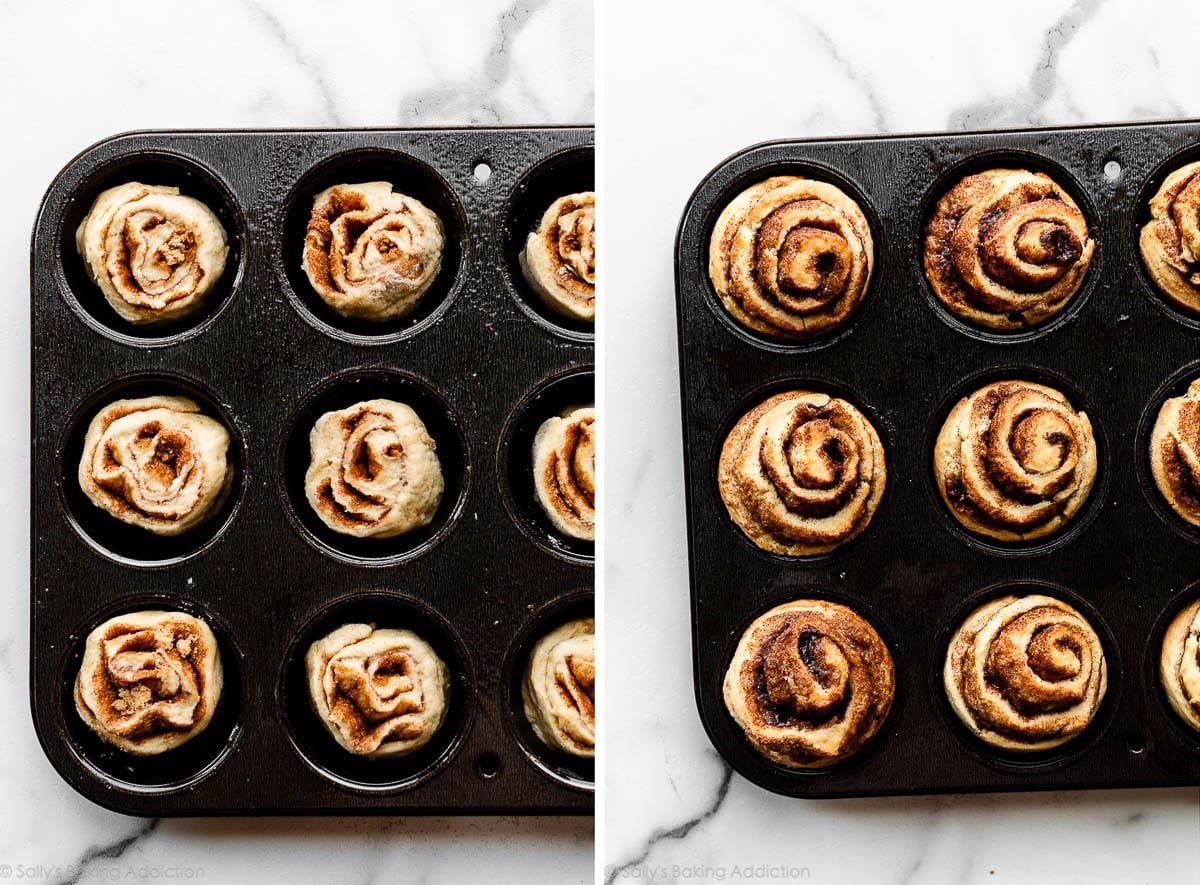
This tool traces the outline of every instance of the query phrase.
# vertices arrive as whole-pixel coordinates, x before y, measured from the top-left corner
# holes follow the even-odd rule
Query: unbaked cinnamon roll
[[[1193,313],[1200,314],[1200,161],[1183,166],[1168,176],[1150,203],[1151,220],[1141,229],[1140,247],[1145,267],[1158,288],[1176,305]]]
[[[1181,610],[1171,622],[1165,634],[1159,662],[1159,671],[1161,682],[1171,707],[1187,725],[1200,732],[1200,598]]]
[[[1101,705],[1107,687],[1107,665],[1099,637],[1087,620],[1069,604],[1045,595],[1009,596],[991,601],[975,610],[957,630],[949,646],[943,672],[944,686],[952,708],[965,726],[985,743],[1007,751],[1028,752],[1048,750],[1070,741],[1086,729]]]
[[[1041,538],[1067,525],[1088,498],[1097,474],[1097,446],[1087,414],[1076,410],[1061,392],[1042,385],[1023,381],[1000,381],[981,388],[954,405],[937,438],[934,454],[934,468],[939,494],[955,519],[970,531],[1005,542]]]
[[[426,641],[407,629],[379,629],[367,624],[346,624],[311,645],[305,659],[310,697],[315,713],[337,742],[352,754],[371,757],[402,756],[427,745],[442,724],[447,712],[451,678],[448,668]]]
[[[998,330],[1014,330],[1035,326],[1058,314],[1080,288],[1095,250],[1086,220],[1073,199],[1047,175],[1023,170],[995,169],[964,177],[939,200],[925,230],[923,268],[938,301],[957,316],[976,325]]]
[[[732,520],[761,549],[791,557],[827,553],[863,532],[879,505],[888,479],[883,447],[874,426],[853,406],[844,400],[808,391],[788,391],[768,398],[739,419],[723,445],[718,466],[718,481],[721,497]]]
[[[223,672],[217,641],[205,621],[182,612],[142,611],[111,618],[91,632],[85,640],[84,654],[74,691],[76,709],[86,724],[104,741],[132,755],[155,755],[175,748],[201,733],[210,723],[223,689]]]
[[[560,197],[545,212],[537,229],[529,235],[525,248],[520,254],[519,261],[525,278],[539,297],[549,308],[566,317],[586,322],[595,322],[595,194],[589,191]]]
[[[857,753],[879,731],[889,713],[896,687],[891,653],[875,629],[856,612],[840,604],[818,600],[798,600],[775,607],[755,620],[742,636],[726,674],[723,689],[726,707],[754,749],[771,761],[791,768],[817,768],[830,766]]]
[[[158,396],[115,401],[102,409],[88,425],[77,477],[84,494],[96,505],[122,521],[162,536],[178,535],[197,526],[214,514],[232,486],[234,474],[227,460],[229,433],[219,421],[202,414],[196,402],[183,396]]]
[[[1152,431],[1150,443],[1151,470],[1157,487],[1172,510],[1192,525],[1200,527],[1200,378],[1192,381],[1185,395],[1168,399],[1161,408]]]
[[[539,739],[552,749],[577,756],[590,758],[595,756],[595,693],[596,677],[594,619],[586,618],[568,622],[541,638],[534,646],[522,684],[522,696],[525,715]]]
[[[198,200],[181,194],[178,188],[132,182],[105,190],[98,196],[76,232],[76,247],[88,274],[118,315],[132,324],[155,324],[184,317],[198,310],[224,271],[228,250],[226,232],[213,212]]]
[[[327,526],[338,533],[359,537],[390,538],[430,524],[442,499],[444,482],[434,440],[429,436],[425,424],[411,407],[393,400],[374,399],[321,415],[310,433],[311,461],[305,477],[306,496],[312,508]]]
[[[537,500],[555,528],[566,537],[589,541],[595,539],[595,410],[593,406],[567,408],[561,415],[549,418],[540,427],[535,436],[532,454],[534,483]]]
[[[794,176],[773,176],[743,191],[721,212],[710,238],[708,274],[727,312],[743,326],[777,339],[802,339],[828,332],[845,322],[866,294],[874,262],[872,233],[859,205],[835,185]]]
[[[305,236],[302,266],[315,292],[337,313],[346,317],[378,322],[398,319],[410,313],[433,284],[441,268],[445,243],[442,223],[436,214],[415,198],[396,192],[388,182],[333,185],[316,196]]]

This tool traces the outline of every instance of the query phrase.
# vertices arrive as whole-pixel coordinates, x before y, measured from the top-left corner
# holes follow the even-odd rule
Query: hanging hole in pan
[[[1107,161],[1103,168],[1103,173],[1106,181],[1112,184],[1118,183],[1122,179],[1123,168],[1117,160],[1113,159]]]
[[[490,780],[496,777],[500,773],[501,767],[501,759],[496,753],[488,752],[479,756],[476,760],[476,771],[480,777],[486,780]]]
[[[476,164],[473,169],[473,176],[478,185],[486,185],[492,177],[492,168],[490,164],[481,159]]]

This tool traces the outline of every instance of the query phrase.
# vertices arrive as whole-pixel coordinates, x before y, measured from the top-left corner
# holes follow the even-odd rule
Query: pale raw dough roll
[[[75,685],[75,705],[80,716],[101,739],[132,755],[154,755],[173,749],[199,734],[209,725],[223,689],[223,671],[216,639],[205,622],[183,612],[143,611],[111,618],[91,632],[86,639],[82,664]]]
[[[589,191],[560,197],[545,212],[536,231],[530,234],[518,259],[525,278],[543,302],[554,311],[566,317],[586,322],[595,322],[595,194]]]
[[[198,200],[181,194],[178,188],[132,182],[105,190],[98,196],[76,232],[76,247],[88,274],[120,317],[134,324],[154,324],[184,317],[201,308],[205,297],[223,274],[228,250],[226,232],[213,212]]]
[[[1157,487],[1170,507],[1185,520],[1195,526],[1200,527],[1200,377],[1192,382],[1183,396],[1168,399],[1161,408],[1151,434],[1150,451],[1152,473]]]
[[[433,284],[441,268],[445,242],[442,222],[436,214],[415,198],[396,192],[387,181],[334,185],[316,195],[306,233],[301,265],[316,293],[341,316],[379,322],[398,319],[410,313]]]
[[[571,538],[593,541],[595,537],[595,411],[592,406],[567,408],[561,415],[546,420],[535,434],[532,455],[535,490],[540,505],[558,531]]]
[[[961,625],[950,642],[943,673],[945,690],[956,715],[972,733],[993,747],[1016,752],[1037,752],[1057,747],[1079,735],[1095,717],[1107,688],[1107,665],[1099,636],[1085,618],[1069,604],[1045,595],[1009,596],[991,601],[975,610]]]
[[[718,468],[719,491],[730,517],[759,548],[792,557],[825,553],[859,535],[869,523],[883,496],[887,479],[884,451],[878,433],[860,411],[844,400],[809,391],[790,391],[772,396],[740,418],[723,445]]]
[[[888,715],[895,693],[895,675],[891,653],[874,627],[847,606],[820,600],[798,600],[777,606],[756,619],[743,634],[725,676],[723,693],[726,707],[755,750],[771,761],[790,768],[823,768],[856,754],[879,731]]]
[[[965,177],[939,200],[925,231],[923,267],[938,300],[959,317],[978,326],[999,330],[1016,330],[1041,324],[1064,309],[1083,282],[1096,247],[1088,231],[1086,220],[1072,198],[1047,175],[1023,170],[994,169]]]
[[[428,744],[445,719],[450,691],[450,671],[427,642],[407,629],[379,629],[367,624],[346,624],[311,645],[306,655],[305,662],[310,699],[317,716],[339,744],[352,754],[373,757],[399,756],[411,753]]]
[[[934,467],[939,493],[955,519],[971,532],[1004,541],[1034,540],[1060,530],[1075,516],[1089,496],[1097,474],[1097,446],[1087,414],[1076,410],[1061,392],[1042,385],[1021,381],[1001,381],[980,388],[954,406],[939,433],[934,450]]]
[[[522,695],[525,715],[540,740],[550,748],[576,756],[591,758],[595,756],[595,693],[596,677],[594,619],[586,618],[568,622],[541,638],[534,647],[522,683]]]
[[[1140,248],[1146,269],[1160,290],[1176,305],[1195,314],[1200,314],[1200,162],[1194,162],[1175,171],[1168,176],[1150,203],[1151,220],[1141,229]]]
[[[120,520],[162,536],[184,533],[210,518],[228,494],[234,477],[227,459],[229,433],[221,423],[205,415],[193,400],[180,396],[159,396],[115,401],[104,408],[92,419],[86,434],[78,474],[79,485],[93,503]]]
[[[1171,707],[1187,725],[1200,732],[1200,598],[1183,608],[1168,626],[1161,651],[1159,672],[1161,681]]]
[[[384,399],[374,399],[321,415],[310,433],[311,461],[304,480],[308,502],[324,523],[336,532],[357,537],[389,538],[429,525],[437,511],[445,486],[435,444],[417,413],[406,404]]]
[[[773,176],[743,191],[721,212],[710,238],[708,274],[728,314],[744,326],[778,339],[801,339],[832,331],[847,320],[866,294],[874,263],[873,240],[867,220],[857,203],[835,185],[794,176]]]

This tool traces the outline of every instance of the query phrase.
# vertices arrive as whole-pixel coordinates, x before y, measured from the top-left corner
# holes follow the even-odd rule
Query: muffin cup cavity
[[[1174,593],[1151,629],[1143,656],[1142,673],[1145,693],[1157,699],[1157,703],[1150,705],[1159,718],[1168,720],[1170,730],[1167,734],[1147,723],[1152,735],[1157,739],[1168,740],[1173,734],[1187,751],[1200,757],[1200,731],[1192,728],[1171,705],[1161,679],[1160,662],[1166,632],[1173,621],[1184,609],[1200,600],[1200,581],[1195,581]]]
[[[1187,365],[1171,374],[1147,400],[1138,423],[1135,439],[1135,460],[1138,482],[1145,496],[1156,513],[1167,525],[1185,539],[1200,544],[1200,528],[1189,523],[1173,510],[1156,484],[1151,467],[1151,436],[1160,411],[1166,400],[1184,395],[1192,381],[1200,377],[1200,359]]]
[[[391,591],[376,590],[342,596],[314,613],[291,641],[284,659],[276,699],[285,723],[287,735],[297,753],[312,770],[346,790],[362,792],[405,791],[426,782],[445,769],[464,742],[474,717],[474,676],[466,649],[458,633],[440,613],[414,598]],[[446,717],[428,743],[407,755],[377,757],[358,756],[345,749],[335,740],[313,709],[305,669],[305,656],[311,644],[350,622],[372,624],[379,628],[409,629],[428,643],[449,669],[450,684]]]
[[[277,478],[284,507],[295,529],[318,550],[343,562],[368,566],[388,566],[419,556],[447,537],[463,512],[470,481],[470,456],[463,425],[451,405],[428,382],[409,373],[380,366],[344,372],[326,379],[296,406],[282,438]],[[304,479],[311,461],[310,433],[318,419],[324,414],[375,398],[393,400],[412,407],[434,441],[444,483],[442,498],[430,524],[390,538],[356,537],[333,530],[317,515],[307,498]]]
[[[396,150],[376,148],[346,151],[326,158],[304,173],[283,202],[277,252],[283,286],[293,307],[306,321],[325,334],[355,344],[385,344],[405,340],[434,324],[452,305],[469,270],[472,251],[470,230],[460,198],[441,174],[419,158]],[[438,216],[443,227],[445,244],[439,273],[411,311],[400,318],[378,322],[343,316],[327,304],[314,289],[302,266],[305,237],[315,197],[328,187],[340,184],[356,184],[375,181],[389,182],[395,191],[416,199]]]
[[[1150,203],[1164,183],[1168,176],[1184,166],[1200,161],[1200,145],[1192,144],[1176,151],[1157,164],[1145,179],[1136,193],[1132,229],[1122,232],[1129,237],[1131,251],[1138,270],[1139,287],[1150,300],[1171,319],[1193,330],[1200,330],[1200,313],[1188,310],[1171,300],[1160,288],[1148,271],[1141,252],[1140,241],[1141,230],[1151,219]]]

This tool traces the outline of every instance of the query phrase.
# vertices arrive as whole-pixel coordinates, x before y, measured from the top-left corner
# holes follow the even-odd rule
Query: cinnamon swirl
[[[1192,381],[1185,395],[1168,399],[1161,408],[1151,434],[1150,453],[1152,474],[1160,492],[1172,510],[1192,525],[1200,527],[1200,377]]]
[[[1171,622],[1165,634],[1159,662],[1159,673],[1161,682],[1171,707],[1187,725],[1200,732],[1200,598],[1182,609]]]
[[[562,197],[554,201],[544,214],[537,229],[529,235],[525,248],[520,254],[519,263],[526,280],[546,306],[565,317],[586,322],[595,322],[595,193],[588,191]]]
[[[1140,249],[1146,269],[1160,291],[1177,306],[1195,314],[1200,314],[1200,161],[1183,166],[1168,176],[1150,203],[1151,220],[1140,231]]]
[[[595,411],[592,406],[567,408],[560,416],[550,417],[540,427],[535,436],[532,454],[534,484],[538,502],[556,529],[565,536],[593,542],[595,535],[596,516],[595,507]]]
[[[568,622],[541,638],[534,647],[521,684],[524,712],[538,738],[551,749],[577,756],[590,758],[595,755],[595,693],[596,677],[594,619],[586,618]]]

